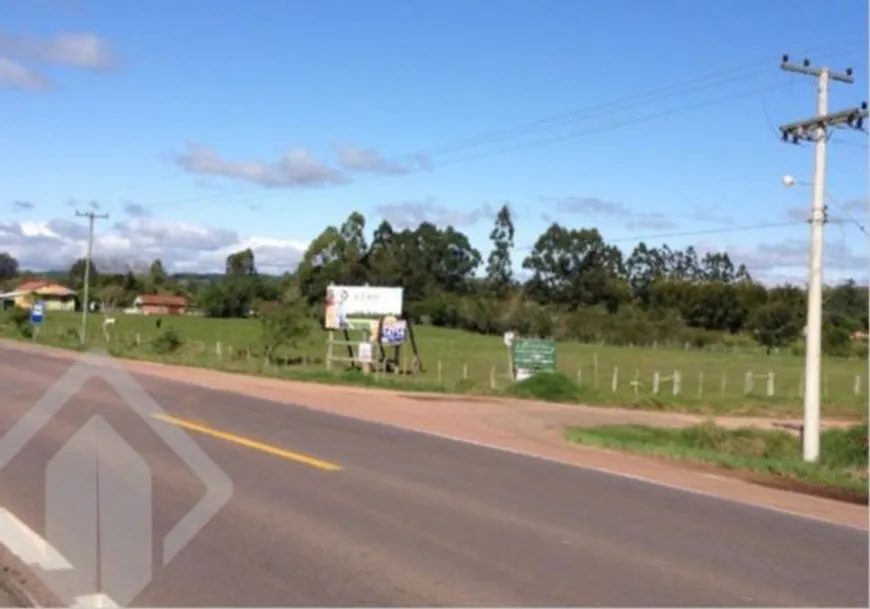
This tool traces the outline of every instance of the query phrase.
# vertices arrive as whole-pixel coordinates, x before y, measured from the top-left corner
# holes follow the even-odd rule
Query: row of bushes
[[[425,301],[409,304],[408,312],[415,324],[454,328],[490,335],[500,335],[507,331],[515,331],[526,336],[549,337],[558,340],[570,340],[587,343],[603,343],[620,346],[657,344],[688,345],[697,348],[720,346],[725,348],[756,349],[762,348],[752,335],[721,332],[688,326],[674,310],[648,312],[635,306],[627,305],[614,312],[609,312],[603,307],[591,307],[570,311],[520,298],[504,301],[478,296],[464,298],[446,294]],[[823,332],[825,353],[830,356],[867,358],[866,342],[855,342],[843,328],[826,325]],[[786,347],[795,355],[803,355],[804,349],[802,339]]]
[[[655,318],[637,307],[625,306],[612,314],[602,307],[593,307],[572,311],[564,311],[557,308],[518,298],[506,303],[488,297],[461,298],[445,295],[409,306],[409,314],[415,323],[460,329],[486,334],[499,335],[507,331],[515,331],[526,336],[552,337],[557,340],[572,340],[589,343],[603,342],[614,345],[688,344],[700,348],[715,345],[757,347],[757,343],[750,337],[688,327],[675,312],[667,312]]]
[[[518,299],[507,304],[488,298],[456,298],[449,296],[412,304],[408,310],[415,324],[452,328],[490,335],[500,335],[507,331],[514,331],[524,336],[543,337],[587,343],[603,343],[620,346],[643,345],[689,345],[695,348],[722,347],[728,349],[759,349],[758,343],[750,336],[688,327],[676,313],[669,311],[657,317],[637,308],[627,306],[614,313],[595,307],[568,312],[533,302]],[[829,356],[868,358],[868,343],[854,341],[841,328],[825,327],[823,351]],[[33,335],[28,311],[18,308],[5,310],[0,321],[19,335],[28,338]],[[152,348],[167,353],[176,351],[184,341],[173,329],[167,327],[153,342]],[[788,346],[791,355],[802,356],[806,351],[802,340]]]

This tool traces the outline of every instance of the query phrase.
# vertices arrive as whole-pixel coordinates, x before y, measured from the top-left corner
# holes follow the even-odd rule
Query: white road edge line
[[[0,507],[0,542],[22,562],[31,567],[38,567],[46,571],[72,570],[73,566],[66,560],[62,554],[43,537],[39,535],[7,509]],[[116,608],[120,606],[104,593],[76,596],[71,607],[81,609]]]
[[[72,566],[58,550],[19,519],[6,508],[0,508],[0,542],[4,545],[25,564],[32,567],[38,567],[46,571],[72,570]]]
[[[831,526],[867,533],[867,528],[855,525],[841,523],[779,507],[739,500],[709,492],[693,489],[648,478],[605,468],[542,456],[537,454],[442,433],[416,428],[406,427],[391,423],[372,420],[350,414],[321,410],[315,407],[291,403],[265,398],[256,398],[261,400],[298,408],[324,415],[337,417],[422,435],[513,455],[534,459],[539,461],[591,471],[687,494],[694,495],[728,503],[746,508],[751,508],[773,512]],[[194,382],[178,381],[166,381],[164,378],[164,382],[193,385],[213,391],[204,386]],[[217,390],[238,395],[247,395],[229,390]]]

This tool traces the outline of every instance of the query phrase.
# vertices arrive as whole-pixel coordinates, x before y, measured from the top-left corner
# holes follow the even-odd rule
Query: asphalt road
[[[91,379],[42,427],[31,420],[32,439],[9,445],[13,427],[69,368],[69,361],[0,349],[0,456],[15,454],[0,473],[0,506],[10,514],[0,528],[5,544],[26,543],[11,533],[9,522],[19,522],[49,541],[63,559],[42,554],[41,564],[67,562],[60,578],[48,580],[64,602],[89,594],[99,573],[102,589],[121,605],[148,606],[868,606],[868,539],[864,532],[622,478],[252,398],[143,377],[136,379],[174,421],[150,418],[156,428],[183,429],[233,482],[232,496],[220,512],[163,567],[164,537],[203,496],[204,486],[153,428],[103,380]],[[100,508],[100,549],[104,569],[95,568],[96,529],[88,502]],[[152,518],[143,515],[150,489],[135,484],[150,467]],[[89,425],[90,437],[79,431],[96,414],[109,426]],[[145,588],[131,601],[123,597],[140,582]],[[151,525],[150,543],[141,543]]]

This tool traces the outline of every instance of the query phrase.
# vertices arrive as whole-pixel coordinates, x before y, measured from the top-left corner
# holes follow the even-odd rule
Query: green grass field
[[[818,463],[806,463],[802,458],[800,441],[797,436],[781,430],[776,431],[747,428],[728,430],[708,423],[679,429],[665,429],[636,425],[605,426],[586,428],[570,428],[566,430],[566,439],[571,442],[665,458],[707,464],[731,470],[757,473],[775,480],[803,483],[809,486],[801,490],[815,491],[833,488],[852,492],[852,498],[866,503],[868,490],[868,461],[867,424],[857,425],[847,429],[830,429],[822,432],[820,458]]]
[[[508,355],[500,337],[485,336],[454,330],[429,327],[414,328],[425,371],[418,375],[377,375],[373,377],[325,370],[326,332],[316,330],[300,350],[290,355],[303,360],[297,364],[278,367],[266,365],[257,353],[263,332],[256,320],[185,317],[163,317],[163,330],[171,326],[182,338],[185,344],[172,355],[157,354],[148,343],[162,331],[155,326],[155,318],[118,314],[107,346],[98,314],[91,316],[89,324],[90,347],[108,347],[115,355],[325,382],[356,383],[414,389],[468,393],[489,393],[510,391],[512,382],[508,377]],[[557,355],[558,369],[581,386],[577,399],[588,404],[631,406],[648,409],[675,410],[713,414],[795,415],[801,412],[803,359],[795,356],[688,349],[614,347],[574,343],[559,343]],[[860,419],[867,416],[867,361],[830,358],[823,363],[823,416]],[[50,311],[38,342],[75,349],[80,315]],[[679,370],[681,379],[679,395],[673,395],[673,384],[666,378]],[[659,394],[653,394],[653,376],[658,371],[662,377]],[[768,373],[774,373],[774,396],[767,396]],[[745,393],[745,374],[755,376],[752,391]]]

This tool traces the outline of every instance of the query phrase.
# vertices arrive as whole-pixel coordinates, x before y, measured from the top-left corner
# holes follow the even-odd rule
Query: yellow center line
[[[339,465],[299,453],[280,448],[227,432],[222,431],[189,421],[165,415],[155,414],[155,418],[174,424],[184,429],[196,432],[268,454],[307,465],[314,468],[327,471],[340,471],[343,469]]]

